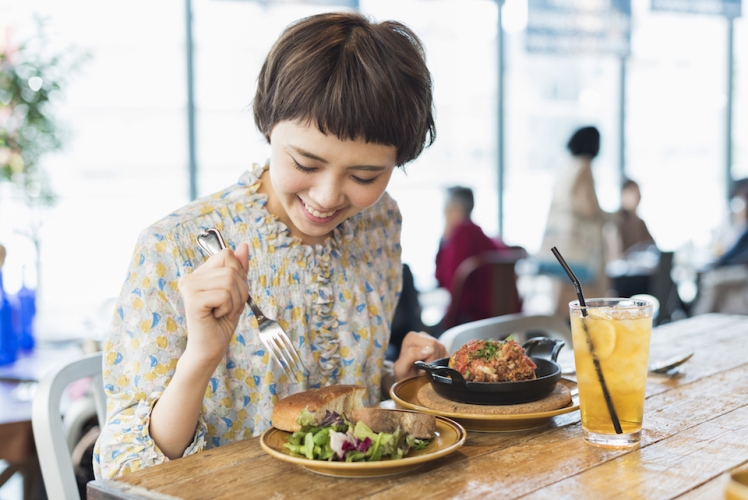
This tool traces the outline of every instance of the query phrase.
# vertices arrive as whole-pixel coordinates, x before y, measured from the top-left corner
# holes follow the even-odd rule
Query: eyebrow
[[[329,164],[329,162],[315,154],[298,147],[292,145],[288,147],[301,156],[317,161],[318,161],[324,164]],[[349,170],[371,171],[380,172],[386,170],[386,167],[382,166],[370,165],[357,165],[348,167]]]

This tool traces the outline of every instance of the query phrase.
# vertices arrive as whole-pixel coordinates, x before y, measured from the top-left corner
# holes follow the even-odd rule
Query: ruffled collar
[[[275,246],[295,246],[303,247],[304,253],[308,255],[313,253],[318,255],[329,254],[334,251],[339,252],[342,247],[353,239],[355,225],[350,219],[346,219],[333,229],[332,235],[327,237],[324,244],[310,245],[303,244],[300,238],[292,236],[287,226],[267,210],[267,195],[257,192],[262,182],[260,178],[269,167],[269,163],[262,165],[254,163],[250,170],[245,171],[239,178],[238,185],[248,189],[248,202],[250,206],[262,212],[264,216],[254,219],[258,227],[264,235],[275,240]],[[354,218],[359,217],[358,213]]]

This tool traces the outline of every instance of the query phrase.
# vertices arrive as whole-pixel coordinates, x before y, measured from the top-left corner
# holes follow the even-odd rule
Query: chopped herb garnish
[[[475,352],[471,359],[479,358],[484,359],[492,359],[496,358],[498,353],[501,349],[504,342],[500,341],[495,341],[487,340],[482,348]]]

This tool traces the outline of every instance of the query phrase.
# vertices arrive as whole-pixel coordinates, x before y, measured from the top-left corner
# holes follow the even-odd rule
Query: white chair
[[[45,375],[39,383],[33,402],[32,415],[33,432],[45,487],[50,500],[62,499],[67,500],[80,498],[76,480],[66,431],[60,411],[60,404],[63,392],[70,383],[86,377],[93,377],[92,386],[97,417],[102,426],[106,419],[106,405],[102,374],[102,356],[100,352],[73,361]]]
[[[534,334],[542,332],[545,336],[562,339],[566,341],[568,349],[572,348],[572,337],[570,328],[564,319],[558,316],[528,315],[520,313],[495,317],[456,326],[446,331],[439,337],[439,341],[445,345],[449,354],[453,353],[470,340],[479,339],[492,339],[501,340],[514,333],[517,341],[521,343],[527,339],[525,333],[530,332]]]

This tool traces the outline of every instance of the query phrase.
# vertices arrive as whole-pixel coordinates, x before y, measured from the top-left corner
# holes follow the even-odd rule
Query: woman
[[[401,288],[400,234],[401,220],[396,203],[384,192],[394,169],[414,159],[434,140],[431,81],[419,40],[406,26],[393,22],[374,24],[358,14],[332,13],[305,18],[287,28],[270,51],[260,73],[254,103],[255,122],[272,147],[269,165],[253,167],[233,186],[183,207],[141,233],[104,351],[104,378],[108,399],[108,421],[97,444],[95,462],[96,477],[113,478],[141,468],[256,435],[268,428],[273,405],[281,398],[304,388],[343,383],[366,385],[370,404],[380,401],[382,371],[392,317]],[[258,336],[256,320],[245,303],[249,293],[266,316],[276,319],[288,334],[310,372],[301,384],[287,380],[282,368],[270,359]],[[393,372],[397,379],[414,374],[415,360],[433,360],[447,355],[443,346],[423,332],[407,334]],[[230,248],[208,258],[197,249],[195,236],[210,226],[220,229]]]
[[[592,169],[592,162],[599,152],[600,144],[600,133],[594,126],[579,128],[569,140],[567,147],[572,156],[571,161],[558,174],[554,187],[552,200],[539,256],[543,262],[540,269],[558,276],[554,283],[556,315],[565,316],[569,314],[568,303],[577,298],[573,286],[550,251],[555,245],[584,286],[586,297],[600,297],[606,294],[608,282],[605,272],[605,239],[602,226],[612,217],[601,209],[596,194]]]

